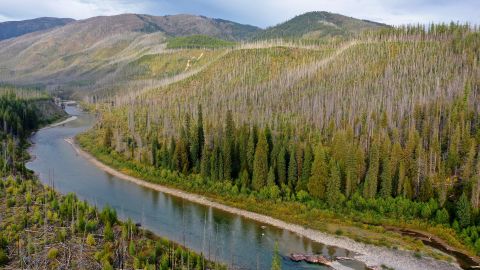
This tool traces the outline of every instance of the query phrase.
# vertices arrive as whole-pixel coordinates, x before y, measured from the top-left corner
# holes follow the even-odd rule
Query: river
[[[50,185],[63,194],[74,192],[79,198],[101,208],[107,204],[115,208],[121,220],[130,218],[144,227],[160,236],[165,237],[203,254],[210,259],[223,262],[233,269],[270,269],[275,244],[277,241],[282,259],[282,269],[325,269],[322,266],[293,262],[287,257],[292,253],[311,253],[331,256],[352,257],[356,254],[347,250],[312,241],[289,231],[265,225],[252,220],[198,204],[140,186],[113,176],[101,170],[76,153],[70,144],[66,143],[65,138],[71,137],[90,128],[95,122],[95,117],[73,106],[67,106],[66,110],[71,115],[77,116],[77,119],[60,126],[40,130],[31,137],[33,144],[29,151],[34,158],[27,164],[28,168],[36,172],[43,183]],[[355,260],[345,260],[336,265],[341,268],[366,269],[365,264]]]

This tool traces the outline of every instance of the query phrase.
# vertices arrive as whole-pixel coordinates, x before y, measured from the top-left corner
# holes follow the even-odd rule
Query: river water
[[[33,147],[29,150],[34,159],[27,164],[28,168],[36,172],[45,184],[52,185],[63,194],[73,192],[80,198],[100,208],[107,204],[115,208],[121,220],[130,218],[152,232],[181,244],[203,254],[210,259],[223,262],[233,269],[270,269],[275,241],[279,246],[279,251],[282,258],[282,269],[327,269],[322,266],[293,262],[287,257],[292,253],[323,254],[329,256],[354,257],[354,253],[344,249],[324,245],[299,236],[286,230],[264,225],[246,218],[194,203],[122,180],[99,169],[75,152],[71,145],[64,140],[88,129],[95,123],[95,117],[69,105],[66,110],[71,115],[77,115],[77,119],[60,126],[41,130],[32,136]],[[336,266],[354,269],[365,269],[364,263],[353,260],[345,260]]]

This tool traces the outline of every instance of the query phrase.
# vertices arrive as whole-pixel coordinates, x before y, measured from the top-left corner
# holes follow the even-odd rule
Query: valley
[[[51,199],[68,200],[75,194],[75,204],[83,205],[72,221],[56,219],[60,227],[74,226],[84,218],[97,225],[88,232],[99,245],[91,245],[85,259],[92,268],[199,269],[468,269],[479,266],[480,242],[480,36],[478,26],[462,23],[393,26],[327,12],[308,12],[266,29],[198,15],[175,15],[157,16],[134,14],[95,17],[83,20],[60,19],[1,23],[0,58],[0,96],[22,101],[36,110],[35,115],[3,113],[5,139],[12,137],[23,152],[28,145],[22,142],[31,133],[30,161],[18,160],[19,168],[32,170],[37,176],[6,170],[14,164],[7,158],[0,200],[22,202],[24,187],[50,191]],[[13,233],[1,247],[12,269],[40,254],[28,247],[25,253],[13,245]],[[143,252],[126,252],[129,246],[120,230],[133,221],[139,229]],[[114,209],[119,219],[107,223],[95,211]],[[61,260],[50,260],[47,268],[68,268],[70,262],[64,255]],[[12,228],[29,224],[0,223],[0,228],[16,231],[16,238],[31,239]],[[87,237],[72,231],[70,240],[83,248]],[[295,258],[317,258],[328,265],[319,265],[295,262]],[[25,131],[6,127],[30,120],[33,126]],[[118,231],[118,242],[98,232],[113,228]],[[168,238],[155,250],[156,235]],[[79,106],[63,103],[61,99],[74,99]],[[8,220],[15,219],[7,206]],[[34,177],[41,182],[23,182]],[[31,226],[42,225],[39,218]],[[52,204],[50,212],[60,211]]]

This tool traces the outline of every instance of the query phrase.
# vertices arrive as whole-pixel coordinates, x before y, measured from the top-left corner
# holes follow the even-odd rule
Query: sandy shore
[[[75,120],[79,117],[75,116],[72,116],[60,122],[54,123],[50,125],[44,127],[39,130],[42,130],[47,129],[55,127],[66,124],[67,123]]]
[[[99,168],[112,175],[139,185],[168,194],[210,207],[214,207],[223,211],[238,215],[266,224],[280,228],[285,229],[307,238],[327,245],[340,247],[360,254],[354,258],[365,263],[369,266],[377,266],[384,265],[396,269],[415,270],[436,269],[440,270],[445,269],[462,269],[456,264],[451,264],[447,262],[435,260],[427,257],[417,258],[409,251],[397,250],[360,243],[348,238],[339,236],[332,235],[316,230],[305,228],[301,226],[285,222],[271,217],[248,211],[224,205],[210,200],[206,197],[194,194],[152,183],[124,174],[104,164],[91,155],[80,148],[71,137],[64,140],[72,145],[73,149],[79,154],[91,162]],[[338,263],[334,263],[333,267],[338,269],[345,268]]]

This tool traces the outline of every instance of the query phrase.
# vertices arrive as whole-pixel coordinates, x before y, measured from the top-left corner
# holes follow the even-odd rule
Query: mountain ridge
[[[13,21],[0,22],[0,41],[21,36],[27,34],[40,31],[49,30],[53,28],[60,27],[75,21],[74,19],[68,18],[42,17],[36,18],[27,20]]]
[[[97,83],[106,81],[115,83],[126,79],[118,74],[128,74],[146,79],[158,79],[156,71],[151,73],[153,77],[145,77],[143,72],[150,73],[142,67],[135,67],[131,65],[144,56],[151,56],[152,61],[147,65],[156,65],[155,61],[164,61],[161,59],[169,59],[167,42],[172,38],[201,35],[232,41],[250,41],[264,31],[260,28],[217,18],[209,18],[204,16],[184,14],[160,16],[130,13],[111,16],[98,16],[82,20],[74,21],[63,26],[40,32],[33,32],[16,38],[0,41],[0,82],[14,83],[21,85],[35,85],[51,89],[56,89],[60,87],[74,89],[78,92],[82,89],[101,89]],[[360,20],[352,19],[347,20],[334,14],[323,12],[325,16],[332,16],[342,22],[338,27],[346,25],[346,29],[368,29],[374,23],[365,23]],[[297,22],[293,23],[307,32],[318,29],[307,24],[301,25]],[[269,34],[268,39],[278,39],[286,36]],[[352,28],[351,24],[362,22],[362,27]],[[177,63],[184,62],[183,70],[187,64],[189,59],[182,59]],[[346,31],[342,30],[332,34],[345,35]],[[182,70],[175,66],[176,73]],[[188,54],[191,58],[199,55]],[[309,13],[300,16],[310,16]],[[307,23],[313,20],[303,20]],[[128,66],[128,70],[123,69]]]
[[[267,28],[256,35],[255,39],[293,38],[317,38],[331,36],[347,36],[353,34],[357,34],[365,30],[383,28],[387,28],[391,26],[385,24],[368,20],[359,19],[343,15],[324,11],[313,11],[298,15],[282,23]]]

